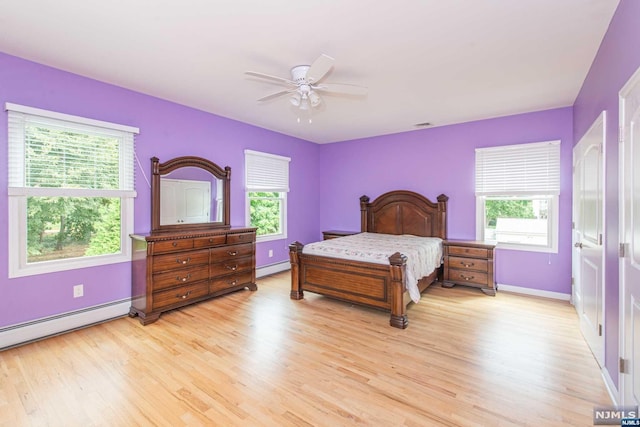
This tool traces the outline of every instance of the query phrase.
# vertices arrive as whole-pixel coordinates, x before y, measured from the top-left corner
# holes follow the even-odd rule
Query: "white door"
[[[579,316],[581,331],[599,365],[603,367],[604,359],[603,313],[604,309],[603,289],[604,279],[603,222],[604,215],[603,174],[603,149],[605,134],[606,115],[604,111],[574,148],[573,189],[573,245],[572,267],[574,283],[573,292],[573,301]]]
[[[211,183],[207,181],[183,180],[162,178],[161,193],[160,223],[163,225],[171,224],[194,223],[204,223],[210,221],[211,199]]]
[[[634,75],[620,92],[620,111],[621,143],[619,147],[620,191],[619,199],[621,256],[619,261],[621,306],[621,357],[625,359],[626,370],[620,377],[622,401],[624,405],[638,405],[640,401],[640,69]]]
[[[207,181],[183,181],[183,185],[182,189],[184,205],[183,216],[183,223],[202,223],[210,221],[211,199],[211,183]]]

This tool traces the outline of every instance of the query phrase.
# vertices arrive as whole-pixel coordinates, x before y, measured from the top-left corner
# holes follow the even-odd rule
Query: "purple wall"
[[[571,227],[572,111],[571,107],[505,117],[333,144],[321,148],[320,169],[325,177],[320,186],[320,225],[322,230],[333,229],[360,230],[359,197],[365,194],[373,199],[385,192],[398,189],[415,191],[433,200],[441,193],[449,195],[448,216],[448,237],[454,239],[475,239],[475,148],[552,140],[561,140],[561,176],[559,252],[555,254],[502,250],[496,254],[496,279],[498,283],[569,294],[571,290]]]
[[[157,156],[162,162],[177,156],[194,155],[208,158],[223,167],[229,165],[232,170],[231,225],[244,226],[245,208],[243,181],[244,149],[251,149],[291,157],[290,169],[291,183],[288,199],[289,235],[287,240],[260,243],[257,247],[257,265],[261,266],[288,260],[288,242],[295,240],[308,241],[316,236],[319,222],[318,203],[318,145],[113,86],[0,53],[0,104],[8,102],[137,127],[141,130],[136,142],[136,153],[146,175],[150,176],[150,157]],[[0,327],[127,298],[131,295],[130,264],[126,263],[22,278],[8,279],[7,256],[8,245],[7,236],[8,218],[6,208],[0,211],[0,260]],[[150,227],[150,191],[141,171],[136,169],[135,233],[147,233]],[[7,128],[6,111],[0,125],[0,179],[0,199],[7,201]],[[84,283],[84,297],[73,299],[72,285]],[[274,251],[273,259],[266,257],[269,249]]]
[[[605,180],[606,219],[605,224],[605,311],[604,315],[605,335],[605,366],[614,382],[618,384],[619,331],[618,226],[618,137],[618,93],[640,65],[640,27],[638,23],[640,16],[640,2],[633,0],[621,0],[605,37],[574,105],[574,144],[576,144],[603,110],[607,110],[607,122]]]

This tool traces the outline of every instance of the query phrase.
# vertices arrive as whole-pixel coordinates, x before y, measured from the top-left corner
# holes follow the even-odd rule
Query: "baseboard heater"
[[[131,304],[130,298],[112,302],[79,310],[39,319],[32,321],[14,325],[0,329],[0,350],[2,350],[31,342],[77,329],[82,328],[127,315]]]
[[[122,300],[48,317],[6,327],[0,329],[0,351],[13,347],[89,326],[128,315],[132,300],[128,298]],[[256,277],[263,277],[290,269],[290,262],[281,262],[256,269]]]

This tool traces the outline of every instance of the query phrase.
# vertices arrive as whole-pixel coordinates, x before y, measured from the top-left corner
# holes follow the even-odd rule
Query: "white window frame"
[[[244,150],[245,156],[245,192],[246,197],[245,222],[249,228],[251,225],[250,213],[251,207],[249,192],[276,192],[280,195],[279,199],[281,204],[281,218],[280,216],[281,229],[280,233],[265,235],[258,235],[256,238],[257,242],[287,239],[287,194],[289,190],[289,165],[291,158],[252,150]]]
[[[134,223],[134,200],[136,193],[133,187],[133,179],[134,135],[140,133],[138,128],[101,121],[9,103],[5,103],[5,110],[10,114],[17,113],[29,117],[37,116],[74,127],[99,128],[101,133],[112,132],[128,134],[121,151],[120,171],[128,188],[122,188],[118,190],[102,190],[59,188],[33,188],[17,182],[15,176],[24,176],[24,138],[20,135],[9,136],[8,143],[10,152],[8,198],[8,264],[9,278],[21,277],[131,261],[131,242],[129,236],[133,231]],[[80,257],[30,263],[27,262],[27,200],[29,196],[60,197],[116,197],[121,199],[121,251],[116,254]],[[11,150],[18,150],[17,154]]]
[[[550,253],[558,253],[560,170],[560,141],[547,141],[543,142],[522,144],[476,149],[476,240],[485,240],[485,202],[490,198],[524,200],[546,199],[548,203],[547,234],[547,245],[538,245],[519,243],[496,242],[499,249],[503,249]],[[534,167],[536,171],[528,176],[527,166],[514,168],[489,166],[492,170],[483,175],[483,170],[487,172],[487,164],[482,164],[482,156],[494,154],[512,156],[520,161],[525,161],[529,154],[541,150],[548,150],[548,169]]]

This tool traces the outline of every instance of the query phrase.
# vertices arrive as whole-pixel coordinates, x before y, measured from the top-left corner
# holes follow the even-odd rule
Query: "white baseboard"
[[[605,385],[612,400],[613,406],[618,406],[620,403],[619,394],[618,390],[613,381],[607,369],[603,367],[601,371]]]
[[[0,350],[26,343],[58,334],[127,315],[131,306],[131,299],[127,299],[79,310],[6,327],[0,329]]]
[[[290,270],[290,262],[288,261],[278,263],[256,268],[256,277],[258,278],[266,276],[284,271]]]
[[[498,284],[498,291],[502,291],[523,294],[547,298],[563,300],[570,301],[571,297],[571,294],[567,294],[556,292],[540,290],[535,289],[503,284]]]

